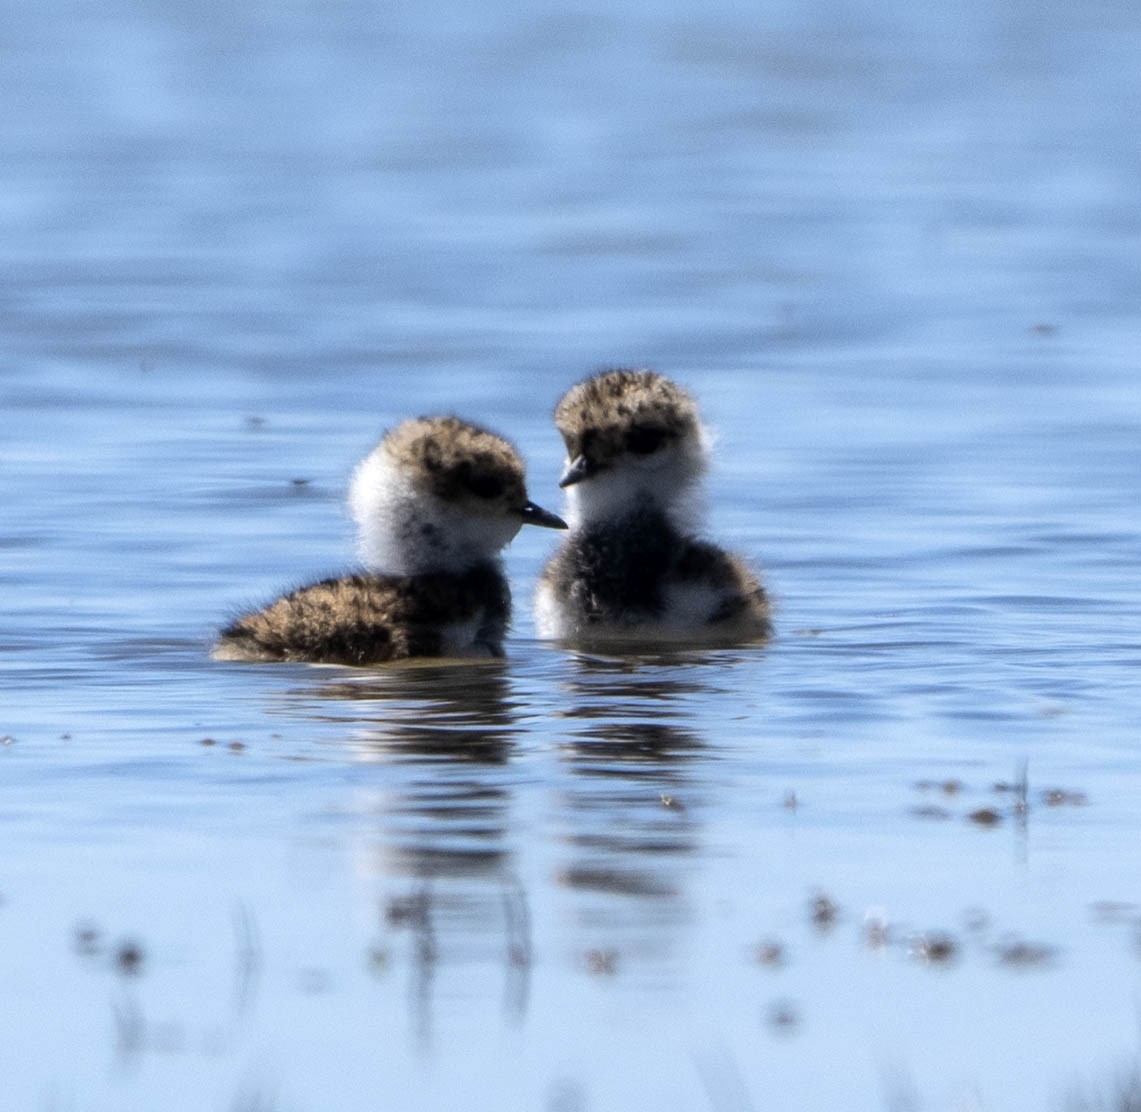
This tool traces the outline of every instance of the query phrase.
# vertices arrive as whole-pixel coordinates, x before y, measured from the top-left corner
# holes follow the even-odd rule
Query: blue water
[[[47,1112],[471,1110],[1049,1109],[1096,1106],[1138,1061],[1141,930],[1141,517],[1139,12],[1133,4],[811,4],[375,6],[351,1],[319,5],[0,4],[0,739],[0,1069],[6,1107]],[[385,428],[411,414],[453,410],[510,434],[528,461],[532,497],[556,509],[561,449],[549,412],[567,385],[603,364],[650,364],[692,388],[719,437],[709,488],[709,533],[755,561],[775,598],[778,635],[769,647],[612,660],[538,643],[528,601],[552,536],[525,530],[506,556],[518,610],[505,664],[375,670],[213,664],[211,636],[236,610],[352,564],[345,482]]]

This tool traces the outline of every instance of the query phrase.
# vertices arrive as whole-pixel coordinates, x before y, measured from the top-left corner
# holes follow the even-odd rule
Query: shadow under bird
[[[237,618],[221,632],[213,654],[218,660],[287,661],[365,665],[416,657],[485,658],[503,656],[503,640],[510,621],[511,597],[499,554],[525,523],[565,530],[566,522],[528,500],[523,461],[503,437],[452,416],[409,419],[388,433],[354,473],[348,502],[359,530],[359,551],[365,571],[323,581],[292,591],[262,609]]]
[[[566,447],[566,466],[559,485],[567,491],[571,532],[542,573],[535,599],[537,625],[541,636],[570,641],[676,642],[730,645],[767,638],[772,632],[769,602],[756,576],[740,558],[695,535],[700,515],[700,481],[708,466],[709,439],[692,396],[668,379],[650,370],[613,369],[602,372],[571,388],[556,406],[555,421]]]

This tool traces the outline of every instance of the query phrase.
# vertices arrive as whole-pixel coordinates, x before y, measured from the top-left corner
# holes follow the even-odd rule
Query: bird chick
[[[649,370],[604,370],[569,390],[556,406],[555,421],[567,449],[566,466],[559,485],[567,490],[571,533],[543,571],[536,594],[536,618],[540,636],[573,641],[689,642],[708,644],[735,644],[763,638],[771,634],[770,608],[763,587],[741,559],[695,536],[700,512],[700,481],[708,465],[709,440],[692,397],[671,381]]]
[[[213,655],[219,660],[288,661],[366,665],[414,657],[501,657],[512,604],[499,553],[526,523],[565,530],[565,522],[528,500],[522,460],[506,439],[452,416],[408,420],[388,433],[354,473],[348,500],[358,530],[363,572],[325,580],[290,592],[265,608],[239,617],[222,631]]]

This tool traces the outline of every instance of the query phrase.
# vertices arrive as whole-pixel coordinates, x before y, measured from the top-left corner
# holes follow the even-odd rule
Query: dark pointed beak
[[[544,527],[564,530],[568,528],[568,524],[555,514],[540,507],[533,502],[527,502],[520,512],[524,524],[536,525]]]
[[[568,462],[558,484],[559,488],[566,488],[592,476],[597,470],[583,454]]]

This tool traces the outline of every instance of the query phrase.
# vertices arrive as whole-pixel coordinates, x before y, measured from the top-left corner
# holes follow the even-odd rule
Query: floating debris
[[[1089,905],[1091,913],[1096,921],[1103,924],[1126,924],[1136,920],[1141,910],[1137,904],[1128,901],[1106,900],[1100,900]]]
[[[963,923],[966,930],[976,933],[982,932],[990,928],[992,921],[990,914],[984,909],[979,907],[973,907],[965,910],[963,914]]]
[[[886,918],[886,914],[882,909],[874,908],[865,912],[863,928],[863,940],[866,947],[871,950],[883,950],[891,943],[891,934],[889,925]]]
[[[942,780],[925,779],[915,782],[913,786],[918,791],[938,791],[947,796],[955,796],[965,790],[965,784],[960,780],[953,778]]]
[[[617,970],[618,953],[615,949],[589,949],[582,955],[586,971],[593,975],[614,975]]]
[[[922,805],[912,808],[910,813],[915,817],[923,819],[945,821],[954,817],[950,811],[943,807],[935,805]]]
[[[786,959],[784,947],[780,942],[773,940],[766,940],[757,944],[754,954],[757,963],[768,968],[780,968],[784,966]]]
[[[81,922],[76,926],[73,938],[73,944],[77,953],[86,956],[92,956],[98,954],[101,949],[101,932],[95,924],[90,922]]]
[[[1088,804],[1088,798],[1084,792],[1056,788],[1042,791],[1039,796],[1044,804],[1051,807],[1068,806],[1084,806]]]
[[[199,744],[205,747],[214,747],[217,743],[215,739],[211,737],[207,737],[200,740]]]
[[[992,785],[992,790],[997,793],[1004,794],[1014,795],[1013,813],[1018,817],[1023,818],[1027,815],[1029,808],[1029,784],[1028,761],[1022,760],[1018,766],[1016,779],[1012,781],[999,781]]]
[[[686,813],[686,806],[679,800],[672,796],[664,793],[660,795],[660,801],[663,807],[675,811],[680,814]]]
[[[840,907],[825,893],[816,893],[810,902],[810,917],[814,925],[821,931],[826,931],[835,925],[839,915]]]
[[[967,815],[968,820],[977,825],[987,827],[993,827],[999,825],[1003,820],[1001,813],[994,809],[985,807],[974,810]]]
[[[798,798],[796,792],[790,790],[785,793],[782,800],[782,805],[784,809],[796,812],[799,806]]]
[[[768,1026],[778,1033],[787,1035],[793,1033],[800,1023],[800,1016],[798,1008],[794,1002],[787,1000],[775,1001],[769,1006],[766,1019]]]
[[[243,752],[246,748],[246,743],[239,741],[233,741],[229,743],[227,748],[232,752],[237,753]]]
[[[0,745],[7,746],[13,744],[16,740],[14,736],[10,735],[5,735],[0,738]]]
[[[125,940],[118,945],[114,957],[114,963],[117,970],[125,976],[136,976],[141,973],[145,955],[141,944],[133,940]]]
[[[1000,964],[1011,967],[1022,968],[1044,967],[1053,963],[1057,957],[1059,952],[1056,947],[1045,944],[1016,939],[1004,942],[996,947],[996,953]]]
[[[946,965],[955,960],[959,953],[959,944],[952,934],[944,932],[931,932],[913,936],[909,941],[909,951],[912,957],[931,964]]]

